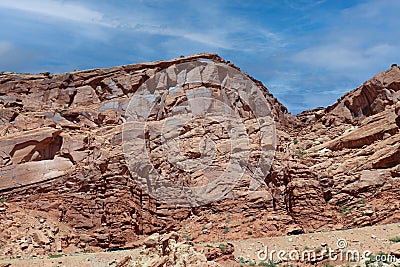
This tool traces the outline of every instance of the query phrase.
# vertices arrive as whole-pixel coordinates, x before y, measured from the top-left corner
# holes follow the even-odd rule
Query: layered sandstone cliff
[[[214,54],[202,54],[173,60],[122,66],[108,69],[97,69],[60,74],[21,74],[3,73],[0,78],[0,199],[1,255],[9,256],[19,254],[23,256],[71,251],[92,251],[116,246],[134,247],[138,240],[149,234],[178,231],[180,238],[197,241],[238,239],[285,234],[295,230],[310,232],[395,222],[399,222],[400,194],[399,99],[400,69],[395,65],[346,95],[332,106],[291,116],[283,105],[276,100],[260,82],[242,73],[264,97],[277,128],[274,160],[268,174],[256,190],[249,190],[251,175],[246,176],[235,184],[233,196],[200,206],[184,207],[164,203],[151,197],[137,182],[127,163],[123,147],[123,126],[127,119],[126,113],[131,99],[140,87],[163,70],[185,63],[207,61],[229,66],[239,73],[239,69]],[[221,141],[226,137],[225,132],[209,122],[206,126],[194,120],[182,134],[182,140],[198,140],[208,132]],[[236,109],[245,122],[246,130],[256,149],[260,141],[257,134],[260,129],[252,119],[247,106],[242,103]],[[152,159],[159,171],[173,177],[171,168],[165,164],[166,160],[154,147],[150,147]],[[189,159],[201,157],[191,145],[197,142],[188,141],[184,147],[185,154]],[[224,145],[219,143],[216,167],[224,166]],[[175,106],[180,96],[175,96],[171,101],[165,100],[165,110]],[[193,171],[189,184],[207,175]]]

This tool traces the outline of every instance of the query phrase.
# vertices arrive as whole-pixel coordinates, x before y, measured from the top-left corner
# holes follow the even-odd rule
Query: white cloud
[[[361,66],[367,63],[368,59],[363,56],[363,51],[349,47],[344,46],[339,44],[324,44],[326,45],[317,46],[310,48],[304,50],[294,55],[293,60],[301,63],[305,63],[309,65],[317,66],[333,70],[347,69],[356,68]]]
[[[131,30],[150,34],[161,35],[173,37],[183,38],[192,41],[200,43],[208,46],[226,49],[233,49],[232,44],[228,43],[223,40],[221,35],[217,37],[212,33],[203,33],[197,32],[193,30],[187,30],[175,28],[162,27],[158,26],[146,25],[140,24],[142,25],[136,25],[132,24],[134,25],[124,26],[131,28]]]
[[[387,0],[371,0],[367,2],[347,9],[342,12],[332,21],[328,22],[328,27],[319,33],[309,37],[315,44],[293,55],[292,60],[296,63],[324,69],[327,71],[332,71],[344,73],[349,76],[358,77],[363,74],[366,79],[372,73],[388,68],[392,62],[400,59],[398,53],[400,46],[397,39],[400,34],[400,23],[396,16],[387,15],[388,12],[400,7],[399,1]]]
[[[115,22],[105,20],[104,15],[100,12],[88,8],[80,4],[76,3],[68,3],[63,1],[51,0],[2,0],[0,3],[0,8],[4,8],[26,12],[33,13],[52,18],[92,24],[104,26],[115,26]]]
[[[0,8],[40,15],[41,20],[63,20],[81,23],[87,26],[100,26],[84,33],[87,37],[106,40],[105,32],[107,28],[141,34],[141,33],[186,39],[215,49],[252,52],[279,47],[282,40],[277,34],[238,17],[227,19],[226,13],[221,3],[210,3],[206,5],[196,1],[183,3],[178,6],[183,11],[177,10],[173,14],[180,13],[178,17],[169,17],[163,8],[166,2],[157,3],[156,8],[142,4],[128,12],[112,5],[84,5],[78,2],[55,0],[0,0]],[[197,13],[185,12],[188,10],[198,11]],[[74,31],[80,32],[82,30],[78,28]]]
[[[237,18],[230,20],[225,20],[226,15],[222,7],[215,7],[212,17],[209,13],[206,17],[201,15],[192,19],[189,15],[181,15],[186,20],[192,20],[197,21],[195,25],[179,23],[175,19],[168,17],[164,17],[160,14],[162,11],[153,9],[146,12],[147,16],[139,23],[135,20],[122,16],[118,19],[125,29],[135,32],[140,32],[149,34],[180,38],[195,42],[212,48],[236,51],[242,51],[251,52],[263,50],[273,47],[274,49],[282,46],[283,42],[281,37],[277,34],[263,27],[258,26],[253,23]],[[201,9],[193,5],[190,9],[197,10]]]
[[[318,0],[320,1],[312,0],[284,0],[284,3],[292,9],[303,10],[309,9],[324,3],[327,0]]]
[[[5,41],[0,41],[0,56],[2,56],[6,54],[11,50],[12,50],[12,43]]]

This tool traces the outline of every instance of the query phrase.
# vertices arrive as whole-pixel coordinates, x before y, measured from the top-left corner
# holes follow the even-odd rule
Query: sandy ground
[[[386,253],[390,253],[390,246],[395,243],[388,239],[395,237],[400,236],[400,223],[386,225],[367,227],[362,228],[328,232],[323,232],[289,236],[285,236],[251,239],[231,242],[235,245],[235,257],[243,257],[256,262],[260,262],[259,255],[263,260],[266,256],[264,253],[259,253],[259,250],[267,252],[267,262],[271,255],[274,260],[278,259],[277,254],[280,249],[287,253],[284,257],[289,258],[289,253],[291,253],[291,259],[297,259],[297,251],[300,259],[304,251],[313,251],[318,252],[324,250],[328,250],[327,257],[329,250],[338,252],[336,264],[340,264],[341,254],[343,261],[347,258],[351,259],[351,254],[346,254],[352,251],[358,251],[362,255],[370,251],[374,254],[381,252]],[[304,253],[306,259],[309,253]],[[400,259],[396,260],[400,263]]]
[[[352,251],[359,251],[361,255],[368,250],[375,254],[379,252],[390,253],[390,247],[395,243],[388,239],[395,237],[400,236],[400,223],[386,225],[376,226],[329,232],[312,233],[308,234],[251,239],[230,242],[235,245],[235,258],[242,258],[256,263],[260,262],[257,253],[259,251],[267,251],[267,261],[272,250],[277,251],[281,250],[287,252],[286,258],[290,252],[296,259],[296,253],[290,251],[296,251],[301,255],[305,251],[318,251],[330,249],[341,252]],[[85,254],[63,255],[57,258],[51,258],[47,257],[41,258],[22,259],[0,260],[0,267],[9,266],[44,266],[48,267],[59,266],[96,267],[115,266],[129,256],[133,259],[138,256],[138,250],[120,250],[122,251]],[[337,254],[338,260],[330,263],[335,266],[345,266],[349,263],[340,260],[340,254]],[[294,261],[289,261],[280,265],[284,266],[295,266],[298,264]],[[350,263],[351,266],[364,266],[364,264],[357,263]],[[266,254],[260,253],[260,257],[265,257]],[[271,256],[277,257],[277,252]],[[396,260],[400,264],[400,258]]]

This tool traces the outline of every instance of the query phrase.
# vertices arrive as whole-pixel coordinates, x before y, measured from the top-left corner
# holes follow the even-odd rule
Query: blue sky
[[[173,58],[200,52],[213,52],[234,63],[244,71],[263,82],[278,99],[293,113],[319,106],[326,106],[333,103],[346,92],[357,87],[378,72],[388,69],[392,63],[400,63],[400,22],[399,17],[400,1],[396,0],[280,0],[250,1],[236,0],[201,0],[193,1],[157,0],[115,1],[95,0],[76,1],[62,0],[0,0],[0,71],[31,72],[64,72],[80,69],[103,67]]]

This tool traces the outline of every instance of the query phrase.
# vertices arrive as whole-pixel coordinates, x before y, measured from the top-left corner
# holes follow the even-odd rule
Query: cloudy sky
[[[385,70],[393,63],[400,63],[400,22],[399,18],[400,0],[266,0],[262,1],[224,0],[116,0],[112,1],[96,0],[71,1],[67,0],[0,0],[0,71],[33,72],[49,71],[54,73],[91,68],[104,67],[164,59],[168,59],[200,52],[213,52],[234,63],[243,70],[263,82],[277,98],[287,106],[293,114],[303,110],[331,104],[345,92],[355,88],[378,72]]]

